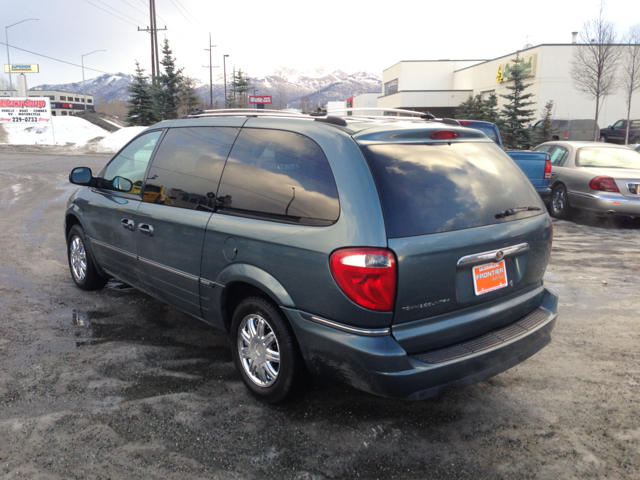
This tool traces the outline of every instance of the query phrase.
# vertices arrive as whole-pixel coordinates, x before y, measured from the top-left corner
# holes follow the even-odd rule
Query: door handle
[[[152,237],[154,234],[154,230],[152,226],[147,224],[139,224],[138,228],[141,234],[148,235],[146,236]]]
[[[135,223],[134,221],[129,219],[124,218],[120,220],[123,227],[124,228],[128,230],[133,231],[135,228]]]

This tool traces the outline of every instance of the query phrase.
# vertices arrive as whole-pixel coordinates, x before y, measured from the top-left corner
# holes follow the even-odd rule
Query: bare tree
[[[601,1],[597,17],[586,22],[580,35],[581,43],[574,47],[570,73],[577,89],[589,97],[596,100],[595,121],[597,125],[601,103],[604,98],[614,92],[616,88],[616,69],[621,50],[619,46],[615,45],[616,41],[615,25],[605,19],[605,2]],[[594,125],[594,140],[597,140],[598,130]]]
[[[627,118],[625,140],[625,144],[629,144],[630,115],[632,98],[635,91],[640,89],[640,23],[631,27],[623,39],[624,46],[622,56],[622,73],[620,82],[622,90],[625,96],[627,107]]]

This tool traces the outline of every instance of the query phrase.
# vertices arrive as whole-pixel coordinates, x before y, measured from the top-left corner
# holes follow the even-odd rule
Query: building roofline
[[[403,60],[399,61],[391,66],[384,69],[383,68],[383,72],[387,70],[392,68],[401,63],[421,63],[434,62],[432,63],[441,62],[485,62],[490,60],[482,59],[440,59],[438,60]]]
[[[480,63],[459,69],[454,71],[453,73],[476,67],[483,64],[498,60],[515,55],[518,53],[523,52],[541,47],[562,47],[581,46],[596,45],[594,44],[573,43],[551,44],[541,44],[533,46],[491,59],[487,60],[484,60]],[[624,46],[635,45],[637,44],[609,44],[615,46]]]

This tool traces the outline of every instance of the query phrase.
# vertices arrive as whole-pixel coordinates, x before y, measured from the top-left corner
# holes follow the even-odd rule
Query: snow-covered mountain
[[[363,93],[381,92],[381,76],[364,72],[348,74],[340,70],[326,73],[322,67],[309,71],[302,71],[286,67],[279,67],[272,74],[258,77],[250,77],[251,94],[262,95],[271,95],[274,108],[297,108],[302,104],[310,106],[324,105],[329,101],[343,100],[349,97]],[[95,96],[99,109],[99,98],[108,101],[115,99],[126,101],[129,97],[128,86],[134,80],[134,75],[118,73],[119,74],[107,74],[86,80],[86,92]],[[224,76],[218,73],[213,81],[213,102],[224,105]],[[47,84],[32,88],[47,90],[59,90],[83,92],[82,81],[72,83],[55,85]],[[210,87],[208,82],[195,80],[196,90],[205,103],[209,103]],[[233,72],[227,72],[227,88],[230,89]]]

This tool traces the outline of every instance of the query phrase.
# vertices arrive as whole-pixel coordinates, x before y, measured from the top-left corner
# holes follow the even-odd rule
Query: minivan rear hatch
[[[419,342],[424,351],[477,336],[510,323],[531,312],[542,297],[542,279],[548,260],[551,243],[551,225],[544,204],[527,178],[511,158],[492,142],[481,139],[445,142],[387,143],[372,142],[355,137],[365,156],[377,186],[383,210],[389,248],[396,253],[398,264],[398,286],[393,325],[415,322],[431,326],[424,331],[440,334],[425,337]]]

